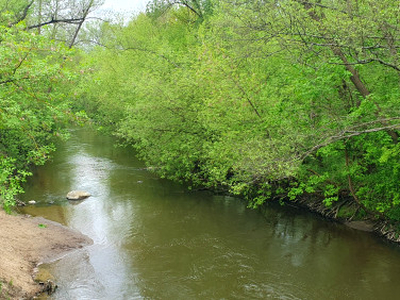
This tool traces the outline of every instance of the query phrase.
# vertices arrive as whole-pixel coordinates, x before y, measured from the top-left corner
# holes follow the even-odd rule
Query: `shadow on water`
[[[188,192],[181,186],[159,178],[143,169],[144,165],[134,157],[130,149],[114,148],[115,140],[86,129],[77,129],[72,132],[72,138],[60,146],[52,162],[36,169],[34,177],[28,182],[23,200],[36,200],[39,204],[24,208],[24,213],[43,216],[78,230],[92,238],[95,243],[83,251],[75,252],[45,267],[55,276],[60,287],[50,299],[340,299],[395,299],[400,292],[400,252],[398,248],[384,243],[367,233],[355,231],[334,223],[323,221],[311,214],[288,207],[270,205],[263,215],[256,211],[246,209],[240,199],[203,192]],[[79,202],[70,202],[65,199],[66,192],[75,189],[86,190],[94,196]]]

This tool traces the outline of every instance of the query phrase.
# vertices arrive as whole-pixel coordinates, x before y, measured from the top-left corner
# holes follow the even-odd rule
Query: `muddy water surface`
[[[256,211],[248,210],[239,199],[202,192],[188,192],[182,186],[158,178],[145,170],[129,149],[114,148],[115,140],[86,129],[71,130],[71,139],[61,145],[52,162],[36,170],[33,178],[27,184],[23,201],[36,200],[39,204],[24,208],[24,213],[43,216],[78,230],[92,238],[95,243],[86,249],[73,253],[46,267],[56,277],[59,288],[51,299],[316,299],[400,299],[400,252],[398,247],[386,243],[368,233],[356,231],[337,224],[324,221],[310,214],[292,208],[271,206],[264,217]],[[65,199],[67,192],[74,189],[85,190],[94,195],[84,201],[72,202]]]

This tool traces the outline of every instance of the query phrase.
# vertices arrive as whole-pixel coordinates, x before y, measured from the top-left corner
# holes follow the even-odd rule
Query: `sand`
[[[64,255],[71,251],[79,249],[92,243],[91,239],[78,232],[51,221],[42,218],[17,215],[8,215],[0,209],[0,299],[31,299],[44,288],[34,280],[36,269],[39,264],[53,261],[60,258]]]

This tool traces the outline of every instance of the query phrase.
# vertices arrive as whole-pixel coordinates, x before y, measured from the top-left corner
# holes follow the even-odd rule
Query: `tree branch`
[[[339,133],[338,135],[332,136],[326,139],[325,142],[319,143],[321,144],[316,145],[304,153],[299,157],[299,160],[303,160],[310,155],[316,151],[331,144],[341,140],[347,140],[353,137],[358,136],[365,134],[383,131],[387,131],[391,130],[398,129],[400,128],[400,123],[392,125],[377,128],[369,129],[361,131],[354,131],[346,130]],[[375,122],[384,122],[381,120],[377,121]]]
[[[184,0],[182,1],[177,1],[174,3],[180,4],[186,7],[194,13],[200,18],[203,18],[203,16],[201,12],[202,11],[198,11],[194,9],[191,5],[189,5],[188,1]]]
[[[74,24],[79,25],[84,19],[85,18],[80,18],[62,19],[54,19],[52,18],[51,20],[46,22],[34,25],[29,26],[26,28],[31,29],[33,29],[45,26],[46,25],[59,23],[63,23]]]
[[[35,0],[30,0],[32,1],[27,4],[22,12],[22,13],[17,20],[11,23],[9,27],[13,27],[12,26],[17,24],[22,21],[27,17],[29,9],[30,9],[33,4]]]
[[[400,72],[400,68],[397,66],[393,64],[386,62],[381,59],[377,58],[368,58],[370,59],[361,60],[357,60],[357,62],[351,63],[349,62],[345,63],[329,62],[329,64],[338,65],[350,66],[357,65],[367,64],[375,62],[377,62],[385,66],[392,68],[397,71]]]
[[[91,0],[87,7],[86,8],[83,12],[83,15],[80,22],[79,21],[78,26],[71,41],[69,45],[69,48],[73,48],[72,47],[75,43],[75,42],[83,24],[85,21],[94,3],[94,0]]]

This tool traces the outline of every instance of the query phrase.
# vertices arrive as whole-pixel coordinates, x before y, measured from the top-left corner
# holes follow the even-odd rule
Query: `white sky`
[[[141,12],[145,12],[147,2],[149,2],[149,0],[105,0],[104,4],[102,8],[107,10],[111,10],[122,13]]]

